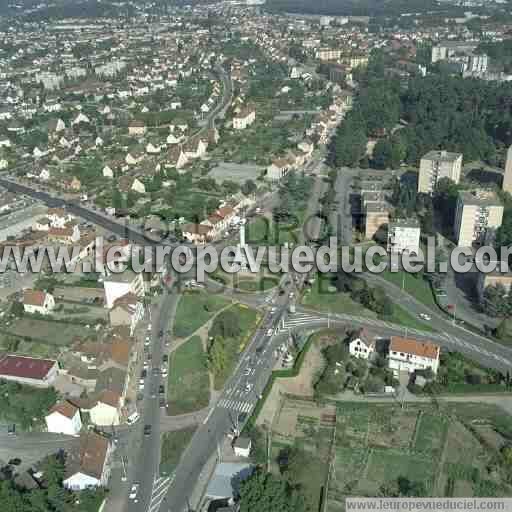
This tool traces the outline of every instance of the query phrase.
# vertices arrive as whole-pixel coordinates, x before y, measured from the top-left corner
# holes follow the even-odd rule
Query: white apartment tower
[[[457,206],[455,216],[455,226],[454,231],[458,242],[458,246],[465,247],[470,247],[474,244],[479,244],[483,243],[488,230],[495,230],[501,226],[503,215],[503,206],[495,193],[491,191],[479,190],[469,192],[465,191],[460,192],[457,202]]]
[[[512,193],[512,145],[508,148],[503,181],[502,189],[506,192]]]
[[[462,168],[462,159],[463,155],[460,153],[453,153],[445,151],[435,151],[429,152],[423,156],[420,162],[420,166],[418,184],[418,192],[431,194],[434,190],[439,180],[443,178],[448,178],[458,184]]]

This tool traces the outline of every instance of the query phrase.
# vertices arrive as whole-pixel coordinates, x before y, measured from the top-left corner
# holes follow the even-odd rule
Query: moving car
[[[270,336],[269,337],[273,335],[273,329],[268,329],[267,334],[266,332],[266,336]]]
[[[144,436],[149,436],[151,435],[151,431],[152,429],[151,425],[145,425],[144,428]]]
[[[134,412],[128,417],[126,421],[128,425],[131,425],[137,422],[140,418],[140,416],[138,412]]]

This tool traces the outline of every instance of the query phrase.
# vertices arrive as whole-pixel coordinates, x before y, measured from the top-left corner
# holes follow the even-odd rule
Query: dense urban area
[[[512,244],[512,2],[508,0],[320,0],[170,1],[12,0],[0,4],[0,509],[6,512],[340,512],[350,497],[512,497],[512,271],[507,271],[507,250]],[[275,271],[270,263],[274,251],[304,246],[316,249],[334,240],[334,251],[381,251],[374,261],[390,263],[384,272],[337,270]],[[218,267],[199,279],[201,248],[232,249],[237,273]],[[155,262],[142,249],[163,247],[198,257],[186,272],[177,272],[169,258]],[[394,256],[414,256],[430,247],[434,265],[411,273]],[[70,250],[69,271],[56,271],[50,250]],[[252,272],[251,249],[268,248],[261,270]],[[448,264],[457,249],[468,272],[458,273]],[[20,265],[16,251],[41,267]],[[482,272],[479,264],[498,264],[491,272]],[[142,272],[135,263],[150,263]]]

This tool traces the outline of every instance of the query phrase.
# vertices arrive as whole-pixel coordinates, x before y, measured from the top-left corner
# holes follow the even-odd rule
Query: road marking
[[[157,477],[153,483],[150,503],[148,508],[148,512],[156,512],[160,509],[161,504],[165,497],[170,486],[173,482],[175,478],[174,472],[171,476],[165,477]]]
[[[219,407],[230,410],[246,413],[252,410],[253,406],[251,402],[236,400],[223,399],[218,403]]]

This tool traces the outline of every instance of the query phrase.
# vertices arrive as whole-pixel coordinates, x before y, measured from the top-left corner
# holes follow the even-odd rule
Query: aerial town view
[[[512,0],[0,0],[0,512],[342,512],[356,510],[512,511],[512,43]]]

